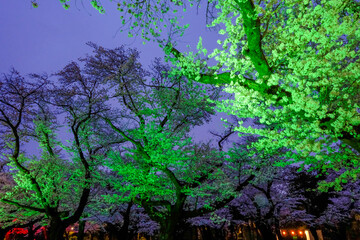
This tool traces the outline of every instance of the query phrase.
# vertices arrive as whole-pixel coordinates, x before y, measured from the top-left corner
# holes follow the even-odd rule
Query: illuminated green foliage
[[[214,211],[215,207],[221,201],[227,202],[236,196],[237,182],[241,180],[235,178],[239,174],[229,175],[230,168],[222,164],[226,155],[206,145],[198,146],[191,143],[191,139],[184,136],[188,129],[175,134],[171,132],[158,131],[162,129],[153,122],[148,123],[145,128],[132,131],[132,138],[136,143],[134,148],[124,148],[128,151],[123,156],[118,152],[114,151],[110,153],[107,165],[112,169],[117,172],[120,178],[112,184],[119,193],[103,197],[109,202],[115,203],[132,201],[144,208],[151,219],[159,223],[161,239],[172,239],[177,225],[186,219]],[[184,204],[191,206],[192,211],[184,209]],[[144,147],[139,143],[145,141]]]
[[[8,205],[18,208],[20,212],[27,216],[44,216],[49,226],[48,231],[49,239],[61,240],[66,227],[78,221],[83,213],[84,209],[88,202],[91,187],[96,178],[96,165],[102,163],[102,155],[97,153],[104,145],[94,147],[95,143],[104,144],[100,139],[94,139],[94,123],[93,112],[104,106],[98,99],[104,99],[104,95],[93,92],[94,83],[93,79],[79,83],[83,78],[74,80],[71,74],[76,74],[77,66],[74,64],[70,64],[58,73],[60,86],[53,86],[55,90],[47,88],[46,75],[41,75],[34,74],[30,75],[31,80],[25,80],[15,69],[1,79],[1,99],[0,103],[1,138],[8,140],[7,148],[3,149],[4,156],[2,161],[7,162],[14,182],[14,186],[0,194],[1,204]],[[72,140],[65,145],[56,140],[55,132],[59,126],[56,122],[57,111],[62,107],[62,112],[68,113],[66,120],[72,134]],[[41,156],[25,154],[22,148],[25,142],[31,139],[40,146]],[[93,95],[81,94],[87,90],[92,91]],[[46,104],[43,100],[46,94]],[[68,156],[61,150],[66,150]],[[80,85],[77,89],[74,85]]]
[[[70,7],[70,5],[65,2],[71,1],[69,0],[59,0],[65,10],[68,10]]]
[[[132,133],[134,139],[143,139],[146,137],[148,143],[142,148],[125,148],[130,153],[126,153],[124,158],[115,152],[109,154],[110,159],[108,164],[114,170],[124,179],[124,183],[118,183],[118,190],[124,193],[122,197],[122,201],[126,202],[134,199],[138,201],[149,199],[153,201],[166,200],[171,203],[175,202],[180,193],[184,193],[189,196],[206,195],[206,189],[209,190],[209,185],[203,189],[199,188],[192,189],[185,186],[193,184],[196,179],[199,178],[202,172],[210,171],[212,165],[219,163],[220,159],[213,158],[213,164],[205,165],[201,165],[201,161],[205,161],[195,154],[194,149],[188,146],[193,145],[190,138],[181,140],[183,133],[181,132],[175,135],[168,132],[159,132],[159,129],[154,127],[154,121],[143,130],[137,130]],[[215,179],[219,178],[226,179],[226,176],[221,174],[221,169],[212,177]],[[210,186],[215,190],[216,184]],[[227,184],[224,180],[223,187]],[[180,181],[183,186],[178,185]],[[222,189],[225,194],[225,187]]]
[[[39,137],[39,145],[42,150],[42,157],[26,157],[23,153],[19,156],[18,160],[28,171],[19,171],[15,162],[10,162],[9,166],[15,170],[12,173],[16,185],[2,197],[8,200],[14,201],[18,204],[25,206],[29,206],[38,209],[41,214],[40,209],[56,208],[60,211],[75,207],[67,200],[72,199],[74,200],[80,197],[81,191],[85,184],[82,180],[83,170],[80,164],[75,161],[72,163],[60,158],[60,156],[54,153],[55,149],[51,147],[55,144],[62,145],[58,142],[54,141],[54,134],[50,128],[40,121],[36,121],[36,132]],[[23,207],[30,212],[30,216],[36,211]],[[44,213],[48,214],[47,211],[43,210]]]
[[[359,106],[359,40],[360,36],[358,2],[354,1],[340,2],[336,0],[320,1],[287,0],[279,1],[225,0],[216,2],[217,16],[210,26],[220,26],[219,34],[224,36],[225,40],[218,40],[220,47],[210,52],[203,48],[200,39],[197,53],[181,53],[174,48],[176,42],[172,39],[162,46],[172,62],[177,67],[172,70],[177,74],[183,75],[198,82],[226,86],[225,92],[235,94],[235,99],[218,102],[218,111],[234,114],[241,118],[259,118],[261,123],[270,127],[264,129],[244,128],[241,121],[235,131],[243,133],[257,134],[265,137],[252,145],[259,151],[271,152],[282,147],[297,151],[286,155],[287,163],[298,162],[320,169],[325,173],[328,168],[337,169],[345,168],[349,169],[333,183],[339,188],[341,183],[349,179],[357,179],[360,173],[358,157],[355,153],[360,151],[360,118],[358,110]],[[340,148],[340,152],[336,152],[329,147],[339,141],[345,145]],[[207,66],[210,58],[218,63],[214,66]],[[142,21],[140,28],[146,27]],[[151,7],[158,6],[154,3]]]
[[[143,1],[133,0],[119,0],[115,1],[112,1],[117,9],[120,13],[120,21],[124,28],[128,30],[128,37],[141,36],[146,41],[155,40],[161,43],[164,39],[160,39],[161,34],[164,30],[171,31],[173,36],[175,34],[182,36],[183,32],[188,27],[179,25],[179,20],[182,16],[181,13],[186,11],[186,1],[180,0],[174,0],[170,1],[166,0],[147,0]],[[105,13],[105,9],[99,0],[92,0],[88,2],[103,15]],[[69,9],[70,5],[70,0],[59,0],[62,5],[65,9]],[[34,0],[32,4],[37,7],[38,3]],[[192,2],[189,7],[193,7]],[[189,1],[193,2],[193,0]],[[139,26],[141,30],[140,32]]]
[[[347,179],[355,179],[359,177],[359,158],[350,148],[359,152],[360,117],[358,112],[359,68],[359,13],[350,13],[351,4],[341,4],[337,1],[323,1],[321,5],[314,5],[307,1],[286,1],[279,3],[270,1],[261,7],[246,5],[251,1],[239,1],[236,8],[229,5],[225,8],[227,1],[220,1],[221,14],[212,24],[225,24],[226,39],[222,43],[222,49],[213,51],[212,55],[229,75],[223,73],[211,78],[215,83],[217,78],[227,77],[230,83],[224,91],[235,94],[235,99],[218,103],[219,110],[242,117],[260,117],[260,123],[273,127],[264,129],[246,128],[239,122],[238,132],[256,134],[266,137],[251,145],[259,151],[270,152],[281,147],[296,150],[297,153],[288,152],[286,159],[295,159],[286,163],[301,162],[319,168],[324,172],[329,168],[340,170],[343,167],[349,169],[330,185],[340,187],[340,183]],[[330,145],[339,140],[344,143],[340,152],[331,152]],[[342,44],[345,36],[348,43]],[[316,153],[315,157],[309,154]]]
[[[100,12],[98,13],[104,14],[105,12],[105,8],[104,10],[103,6],[99,5],[99,2],[97,0],[93,0],[90,2],[93,7],[97,10]]]
[[[175,49],[176,43],[174,38],[164,41],[159,40],[160,29],[152,26],[160,26],[166,28],[165,20],[171,23],[173,34],[182,32],[185,28],[178,26],[177,19],[171,15],[177,7],[184,6],[186,1],[118,1],[118,9],[122,14],[123,24],[132,24],[128,36],[133,36],[141,30],[141,35],[145,40],[158,39],[171,61],[179,68],[174,68],[177,74],[181,74],[202,83],[226,86],[225,92],[235,94],[235,100],[218,102],[218,110],[242,117],[260,117],[260,123],[273,127],[264,129],[244,128],[240,122],[237,131],[265,136],[262,140],[253,144],[257,151],[272,151],[284,146],[297,152],[292,154],[288,153],[287,158],[304,164],[321,169],[323,173],[329,168],[335,169],[348,168],[334,183],[339,188],[341,182],[358,178],[360,173],[358,155],[354,153],[360,152],[360,118],[358,110],[359,106],[359,42],[360,38],[359,17],[359,1],[320,0],[316,1],[302,0],[263,1],[243,0],[206,1],[205,4],[215,4],[214,19],[210,25],[220,27],[219,35],[226,37],[222,40],[218,40],[220,47],[208,53],[200,45],[198,53],[181,53]],[[333,151],[331,146],[339,141],[346,146],[340,147],[340,152]],[[214,66],[207,66],[208,59],[213,59],[218,63]],[[204,52],[207,57],[201,57]],[[315,157],[309,153],[316,153]],[[191,6],[194,1],[189,1]]]

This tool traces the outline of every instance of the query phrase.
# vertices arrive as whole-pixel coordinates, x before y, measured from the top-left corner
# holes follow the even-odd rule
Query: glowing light
[[[304,233],[301,231],[299,231],[299,234],[302,235]]]
[[[293,231],[291,231],[291,234],[294,235],[296,233]]]
[[[71,230],[74,230],[74,227],[71,227]]]
[[[285,231],[282,232],[284,236],[286,233]]]

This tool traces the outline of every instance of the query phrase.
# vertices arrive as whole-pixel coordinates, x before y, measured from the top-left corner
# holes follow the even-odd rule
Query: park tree
[[[0,203],[0,239],[4,239],[7,233],[14,228],[27,228],[29,237],[33,236],[35,231],[37,230],[39,225],[33,228],[35,224],[39,223],[43,220],[44,216],[41,214],[36,214],[30,217],[25,210],[20,209],[15,206],[4,203]],[[4,164],[1,166],[0,179],[0,192],[1,196],[2,196],[11,189],[16,186],[16,184],[13,179],[11,173],[6,165],[7,165],[7,161],[3,161]],[[4,158],[1,160],[5,160]]]
[[[289,229],[304,226],[309,229],[314,239],[320,239],[316,230],[321,230],[324,238],[333,239],[341,239],[352,234],[357,234],[350,231],[349,223],[358,202],[358,194],[354,183],[348,183],[344,185],[344,189],[340,191],[331,190],[327,192],[322,192],[317,189],[318,182],[322,181],[323,176],[316,175],[314,171],[309,172],[303,171],[299,172],[295,166],[288,166],[274,171],[269,171],[269,175],[265,172],[261,175],[268,175],[268,177],[257,179],[243,191],[243,195],[233,201],[230,205],[231,212],[233,216],[232,221],[236,221],[241,220],[245,222],[249,220],[253,221],[259,229],[263,239],[276,239],[275,235],[271,236],[271,228],[276,229],[276,233],[279,234],[279,227]],[[327,178],[336,178],[340,173],[332,171]],[[270,170],[275,168],[270,166]],[[281,240],[281,235],[277,237]]]
[[[219,88],[210,86],[205,89],[199,84],[192,83],[180,75],[169,74],[169,67],[156,59],[151,67],[150,72],[144,70],[138,61],[139,53],[135,50],[122,47],[114,49],[106,49],[90,42],[89,44],[93,49],[93,54],[80,59],[84,66],[81,72],[102,79],[104,86],[107,90],[109,100],[114,102],[106,115],[101,117],[120,138],[131,144],[115,146],[106,155],[108,161],[107,165],[121,176],[111,185],[121,193],[109,195],[106,199],[111,202],[122,201],[127,203],[132,201],[143,207],[152,219],[160,224],[161,239],[172,239],[178,225],[189,218],[209,212],[224,205],[253,178],[251,174],[242,175],[233,182],[226,175],[221,168],[225,168],[223,153],[210,147],[210,143],[201,145],[191,144],[188,134],[190,127],[200,125],[205,121],[209,120],[214,111],[213,106],[206,102],[207,98],[215,99],[219,98]],[[201,205],[197,205],[196,194],[200,194],[198,198],[203,197],[206,201]],[[211,192],[221,191],[220,184],[223,191],[217,193],[217,198],[213,200]],[[187,209],[183,208],[188,200],[196,206],[189,205]],[[121,149],[128,151],[123,156]],[[225,137],[221,137],[220,144]],[[221,185],[220,179],[224,180]]]
[[[107,138],[96,139],[94,132],[102,127],[96,123],[96,114],[106,111],[104,90],[97,87],[97,79],[93,79],[80,75],[75,64],[70,64],[57,74],[60,83],[51,86],[46,75],[31,74],[27,80],[14,70],[9,74],[5,74],[1,80],[1,103],[0,107],[2,128],[8,147],[5,157],[16,185],[1,196],[1,202],[18,208],[17,212],[25,212],[24,216],[42,216],[46,218],[48,226],[48,235],[50,239],[62,239],[65,228],[79,220],[89,199],[92,184],[96,181],[97,176],[96,171],[101,163],[101,154],[104,147],[113,143]],[[65,127],[69,128],[71,135],[70,140],[67,145],[57,140],[56,133],[61,126],[56,120],[59,114],[65,117]],[[41,154],[32,156],[22,150],[27,140],[33,140],[39,144]],[[116,143],[122,140],[117,139]]]
[[[1,236],[5,235],[7,231],[14,227],[24,226],[38,222],[44,217],[44,212],[39,212],[35,206],[32,206],[33,202],[23,205],[22,203],[26,194],[18,189],[18,182],[24,180],[23,176],[27,176],[29,180],[25,183],[29,187],[36,191],[40,187],[34,178],[30,174],[22,148],[25,142],[29,140],[32,129],[32,121],[35,120],[34,114],[36,110],[36,101],[46,85],[46,81],[42,80],[33,82],[26,81],[15,69],[11,69],[8,74],[3,74],[0,81],[0,99],[1,145],[2,149],[1,166],[1,179],[2,183],[1,188]],[[19,176],[17,179],[13,178],[16,173],[16,169]],[[30,74],[29,78],[35,78],[36,76]],[[17,194],[12,193],[17,192]]]
[[[293,210],[305,210],[306,214],[311,217],[311,221],[307,224],[311,232],[315,239],[319,239],[316,233],[316,230],[322,230],[324,237],[328,237],[330,239],[339,239],[351,233],[347,233],[352,216],[352,212],[355,210],[359,200],[359,194],[356,186],[359,181],[344,184],[342,191],[335,191],[333,188],[326,192],[317,191],[318,182],[322,181],[326,178],[335,179],[340,173],[332,171],[326,176],[320,176],[313,172],[302,171],[293,174],[289,182],[289,190],[290,196],[298,198],[296,206]]]
[[[236,235],[239,235],[234,227],[241,225],[245,225],[256,226],[257,230],[253,231],[252,227],[241,230],[242,234],[255,234],[258,230],[261,234],[257,235],[263,239],[276,239],[276,234],[279,235],[280,218],[278,214],[286,201],[292,201],[284,190],[287,184],[285,178],[290,173],[282,168],[272,166],[268,163],[274,162],[278,156],[284,155],[280,151],[269,156],[259,153],[257,158],[250,158],[248,153],[252,150],[247,148],[251,143],[257,141],[259,137],[250,135],[233,144],[233,147],[229,149],[228,154],[231,160],[226,163],[230,165],[232,171],[225,171],[227,176],[231,176],[238,175],[238,180],[243,175],[251,173],[254,177],[239,193],[239,195],[223,207],[215,210],[209,214],[200,216],[190,219],[191,224],[200,228],[202,236],[207,239],[217,239],[224,238],[229,232]],[[230,129],[226,134],[232,133],[234,124],[231,124]],[[203,199],[199,198],[197,204],[203,204]],[[225,139],[220,139],[219,144]],[[233,120],[239,120],[235,116]],[[252,238],[249,236],[243,236],[247,238]],[[281,240],[281,235],[277,237]],[[212,133],[216,136],[219,134]],[[223,148],[219,145],[219,149]],[[222,230],[227,229],[227,231]]]
[[[231,215],[233,216],[229,221],[238,222],[236,221],[250,222],[254,223],[259,232],[262,239],[282,239],[280,232],[280,220],[279,213],[286,195],[286,177],[289,172],[282,168],[272,166],[275,161],[282,157],[286,153],[286,149],[281,149],[281,151],[275,152],[269,155],[259,152],[258,161],[247,162],[242,161],[237,164],[256,166],[256,171],[253,172],[254,178],[248,186],[242,191],[242,195],[232,201],[229,205]],[[241,145],[239,143],[233,144],[238,146],[237,151],[242,153],[242,155],[248,158],[249,154],[253,149],[246,148],[254,142],[258,141],[263,137],[259,136],[249,135],[245,141],[249,144]],[[238,168],[238,171],[241,172],[242,168]]]
[[[273,127],[264,129],[245,128],[241,121],[235,131],[257,134],[265,137],[253,145],[258,150],[271,151],[275,148],[286,147],[296,151],[288,153],[286,163],[301,162],[305,165],[309,164],[325,173],[329,168],[337,170],[345,168],[341,175],[326,186],[336,186],[339,191],[342,183],[359,177],[359,159],[353,155],[359,152],[360,117],[358,112],[359,68],[359,15],[360,3],[355,0],[340,2],[336,0],[317,1],[301,0],[268,1],[242,0],[210,1],[189,1],[191,5],[206,6],[211,20],[210,28],[216,26],[220,28],[219,33],[223,39],[218,41],[220,46],[209,54],[199,41],[197,53],[183,53],[176,49],[176,38],[170,38],[178,33],[178,38],[186,26],[180,26],[175,15],[178,8],[186,8],[188,1],[134,1],[130,0],[116,3],[124,22],[128,27],[130,36],[140,32],[145,40],[157,40],[176,67],[173,72],[182,74],[200,83],[226,86],[224,91],[235,94],[235,100],[217,102],[218,110],[241,117],[259,117],[262,124]],[[165,38],[161,38],[162,28],[167,28],[165,20],[170,22],[174,33]],[[346,154],[338,154],[331,148],[331,144],[340,141]],[[97,0],[90,3],[101,12],[105,11]],[[215,65],[209,66],[210,59],[215,60]],[[311,151],[317,154],[310,155]]]
[[[214,70],[218,73],[198,74],[195,80],[205,83],[225,83],[229,85],[224,91],[235,94],[235,100],[223,101],[218,104],[220,110],[241,117],[259,117],[261,123],[272,127],[258,129],[251,127],[245,128],[240,121],[237,131],[265,136],[253,145],[259,151],[271,152],[284,146],[297,152],[288,151],[287,158],[304,164],[312,164],[314,168],[320,168],[322,173],[330,169],[348,168],[329,186],[340,186],[341,181],[357,178],[359,173],[358,157],[354,157],[354,152],[359,151],[358,140],[359,128],[358,98],[359,56],[358,48],[359,40],[359,16],[355,9],[359,4],[353,1],[341,4],[337,1],[312,2],[308,1],[273,1],[258,3],[250,1],[219,1],[219,15],[212,24],[225,24],[225,28],[219,31],[227,37],[221,42],[222,50],[214,50],[210,55],[216,59],[221,67]],[[346,150],[346,154],[338,154],[329,145],[340,140]],[[199,69],[190,62],[180,61],[185,73],[191,70],[195,74],[194,69]],[[178,60],[188,58],[173,48],[169,50]],[[315,156],[309,154],[315,152]]]
[[[303,199],[299,201],[298,207],[305,210],[309,214],[313,216],[313,220],[311,225],[309,227],[310,230],[315,239],[318,239],[316,232],[316,230],[320,228],[320,225],[317,220],[319,218],[324,214],[328,207],[331,202],[329,197],[331,197],[330,192],[323,192],[315,191],[319,181],[324,180],[327,176],[320,176],[322,177],[317,176],[316,172],[308,173],[304,171],[295,175],[291,182],[291,186],[290,184],[291,191],[299,196],[303,196]]]
[[[87,222],[92,221],[104,227],[110,239],[116,239],[119,235],[125,240],[129,240],[133,238],[138,231],[136,220],[138,220],[136,217],[138,214],[132,201],[126,202],[121,202],[111,201],[113,202],[104,201],[103,196],[105,195],[120,194],[114,188],[113,184],[122,181],[121,177],[109,169],[103,167],[102,169],[98,171],[99,177],[99,181],[92,186],[92,191],[91,191],[88,204],[84,211],[83,217],[79,224],[79,234],[80,232],[80,223],[85,226]],[[104,152],[105,158],[108,152]],[[80,239],[80,235],[78,235],[78,239]]]
[[[244,222],[253,222],[260,233],[260,239],[283,239],[283,235],[280,232],[280,228],[298,228],[305,225],[311,232],[315,239],[319,239],[315,230],[321,229],[316,217],[305,209],[303,209],[308,207],[305,202],[315,201],[310,197],[305,196],[301,193],[305,191],[310,191],[314,194],[328,194],[319,192],[316,188],[317,181],[312,182],[314,189],[306,188],[302,183],[301,176],[306,173],[301,174],[296,171],[297,167],[291,166],[287,166],[283,168],[271,166],[260,170],[261,174],[243,191],[243,195],[236,199],[230,204],[230,208],[232,216],[232,221],[237,222],[240,220]],[[326,201],[322,208],[324,212],[327,207]],[[299,184],[298,188],[293,188],[293,184]]]
[[[144,208],[150,217],[160,225],[160,239],[173,239],[177,232],[176,228],[181,228],[188,219],[208,213],[224,206],[234,198],[253,177],[251,174],[243,174],[240,179],[230,177],[225,173],[224,157],[207,144],[191,146],[187,138],[181,141],[179,136],[171,136],[171,132],[164,132],[160,134],[159,130],[150,125],[150,129],[145,126],[145,133],[134,135],[132,139],[141,140],[146,137],[148,144],[143,147],[138,142],[136,148],[129,149],[130,154],[124,157],[114,152],[110,157],[110,167],[121,175],[124,181],[118,183],[118,188],[121,194],[108,197],[108,199],[121,199],[127,202],[131,199]]]

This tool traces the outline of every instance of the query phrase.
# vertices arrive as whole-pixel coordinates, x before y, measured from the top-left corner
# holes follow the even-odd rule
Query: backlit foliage
[[[310,1],[296,0],[274,1],[226,0],[216,2],[217,16],[211,25],[221,27],[219,34],[225,37],[223,41],[218,40],[220,47],[212,51],[208,56],[200,41],[198,45],[199,53],[180,54],[174,47],[176,43],[168,43],[164,48],[167,53],[172,56],[172,62],[182,69],[175,73],[183,74],[199,82],[227,86],[226,92],[235,94],[235,100],[218,102],[218,110],[241,117],[259,117],[261,123],[270,127],[259,129],[243,127],[241,122],[236,130],[243,133],[257,134],[266,137],[253,144],[257,152],[263,150],[269,153],[281,147],[285,147],[297,151],[287,153],[286,159],[294,159],[286,163],[299,162],[319,168],[324,172],[329,168],[337,170],[344,167],[348,169],[331,185],[340,188],[340,183],[352,178],[359,178],[359,161],[355,151],[359,151],[360,117],[357,110],[359,106],[359,40],[360,36],[359,21],[359,1]],[[202,54],[218,63],[215,67],[209,67]],[[337,152],[332,147],[339,139],[342,144]]]
[[[219,110],[242,117],[260,117],[260,123],[273,127],[264,129],[246,128],[241,125],[235,129],[240,132],[256,134],[266,137],[253,144],[257,150],[269,151],[283,147],[295,150],[298,154],[288,152],[286,159],[290,159],[321,168],[325,173],[328,168],[337,169],[344,167],[349,169],[331,185],[339,187],[340,181],[346,182],[346,178],[357,178],[359,174],[359,161],[353,150],[359,151],[360,117],[357,111],[359,102],[359,39],[360,35],[359,22],[359,13],[354,12],[357,2],[347,1],[342,4],[338,1],[323,1],[319,4],[308,1],[286,1],[279,3],[272,1],[248,9],[247,1],[237,1],[237,6],[227,3],[235,1],[221,1],[220,5],[221,13],[214,23],[225,23],[225,28],[218,33],[225,33],[226,37],[220,50],[215,49],[212,55],[223,67],[223,71],[230,72],[230,83],[224,91],[235,94],[235,101],[225,101],[218,104]],[[341,153],[335,151],[329,146],[339,140],[342,142]],[[260,44],[263,56],[256,51],[258,47],[250,44]],[[248,36],[257,37],[256,30],[261,39],[255,41]],[[264,22],[264,26],[258,25],[257,21]],[[315,157],[309,154],[316,153]]]
[[[164,42],[159,39],[159,32],[153,28],[166,19],[171,21],[172,10],[186,5],[187,1],[145,1],[118,1],[119,11],[130,16],[122,15],[124,24],[130,21],[130,36],[141,30],[143,39],[157,39],[175,64],[182,69],[175,68],[176,74],[183,74],[199,82],[218,85],[226,85],[226,92],[235,94],[235,100],[218,102],[218,110],[242,117],[259,117],[261,123],[270,127],[261,129],[245,128],[240,121],[236,130],[243,133],[251,133],[265,137],[252,145],[259,151],[271,152],[283,146],[295,151],[286,155],[286,160],[291,159],[320,169],[325,173],[329,167],[336,170],[346,167],[346,171],[330,185],[340,188],[340,183],[359,176],[359,159],[357,154],[360,150],[359,137],[360,132],[359,99],[359,40],[360,36],[359,21],[360,3],[356,0],[339,1],[335,0],[269,0],[265,1],[245,0],[231,0],[195,2],[212,10],[213,21],[211,25],[220,27],[219,35],[224,35],[223,40],[218,40],[219,47],[208,54],[206,50],[199,44],[199,53],[181,53],[174,48],[176,42],[171,38]],[[218,63],[214,66],[207,66],[207,59],[213,59]],[[335,143],[339,145],[338,150],[333,149]],[[215,6],[214,10],[208,6]]]

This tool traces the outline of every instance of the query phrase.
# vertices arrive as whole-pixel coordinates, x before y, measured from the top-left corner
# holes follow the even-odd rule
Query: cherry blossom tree
[[[7,138],[8,149],[9,153],[5,155],[16,185],[1,196],[1,202],[25,210],[24,216],[36,216],[41,215],[46,217],[48,226],[49,238],[57,240],[63,238],[63,234],[66,228],[80,219],[88,200],[92,182],[95,178],[96,167],[101,161],[101,157],[98,153],[106,143],[94,139],[93,131],[96,130],[95,123],[95,114],[102,111],[104,106],[100,100],[103,96],[100,89],[94,89],[96,81],[77,75],[76,68],[71,64],[59,73],[61,86],[51,89],[47,76],[31,74],[32,80],[26,80],[18,72],[14,71],[4,77],[1,82],[1,104],[0,109],[2,126]],[[56,140],[55,131],[59,126],[56,120],[56,107],[62,108],[73,137],[72,142],[67,146]],[[41,155],[30,156],[23,151],[24,144],[29,139],[36,140],[41,150]],[[68,153],[67,159],[60,150],[65,149]],[[98,142],[97,146],[91,142]]]
[[[246,128],[241,121],[235,131],[260,135],[265,137],[254,144],[256,151],[277,149],[283,147],[296,151],[288,153],[288,159],[306,164],[313,164],[314,168],[320,169],[324,172],[328,169],[348,169],[328,186],[336,185],[339,190],[342,182],[359,178],[359,159],[352,156],[360,151],[359,138],[360,117],[358,112],[359,44],[359,14],[360,4],[357,0],[341,2],[336,0],[312,1],[308,0],[258,1],[253,0],[199,1],[174,0],[146,1],[129,0],[117,2],[117,7],[130,36],[141,34],[145,41],[156,40],[169,56],[169,60],[178,67],[173,69],[174,73],[184,75],[198,82],[226,86],[224,91],[235,94],[235,100],[217,102],[218,110],[241,117],[259,117],[262,123],[273,128],[262,129]],[[176,40],[181,36],[188,25],[180,25],[178,19],[180,15],[178,10],[187,9],[187,2],[191,6],[195,4],[206,7],[210,27],[220,27],[219,33],[223,40],[218,40],[220,47],[209,52],[202,46],[201,35],[197,52],[182,53],[176,49]],[[338,141],[342,142],[346,154],[335,154],[330,145]],[[103,14],[105,10],[99,1],[95,0],[90,3]],[[72,4],[61,0],[66,9]],[[215,60],[215,65],[210,66],[209,60]],[[164,30],[168,31],[168,36],[161,35]],[[317,154],[310,155],[311,151]]]
[[[224,205],[233,198],[231,187],[239,190],[251,180],[251,175],[246,178],[242,175],[238,182],[232,183],[220,169],[223,165],[222,153],[215,151],[207,144],[190,146],[190,140],[187,134],[192,126],[201,125],[204,121],[208,121],[214,112],[213,107],[206,102],[207,98],[217,99],[219,95],[219,88],[206,87],[188,82],[184,77],[179,75],[169,74],[169,67],[155,60],[150,73],[142,69],[141,65],[138,61],[138,51],[121,47],[114,49],[106,49],[91,43],[95,53],[79,60],[84,63],[83,72],[101,78],[109,94],[109,100],[119,102],[119,104],[113,104],[108,114],[104,114],[102,118],[114,132],[110,135],[118,134],[120,139],[124,139],[133,146],[120,144],[105,154],[108,160],[108,166],[119,174],[121,181],[118,179],[111,185],[122,194],[113,194],[106,199],[110,201],[116,201],[133,202],[142,206],[152,219],[160,224],[160,238],[171,239],[174,235],[177,226],[182,220],[211,211],[210,206]],[[203,206],[198,206],[188,211],[182,208],[189,197],[196,198],[196,194],[207,199]],[[219,199],[212,201],[210,193],[216,189],[220,179],[225,179]],[[120,150],[124,148],[127,152],[125,157]],[[150,82],[145,79],[150,76],[152,78]]]

